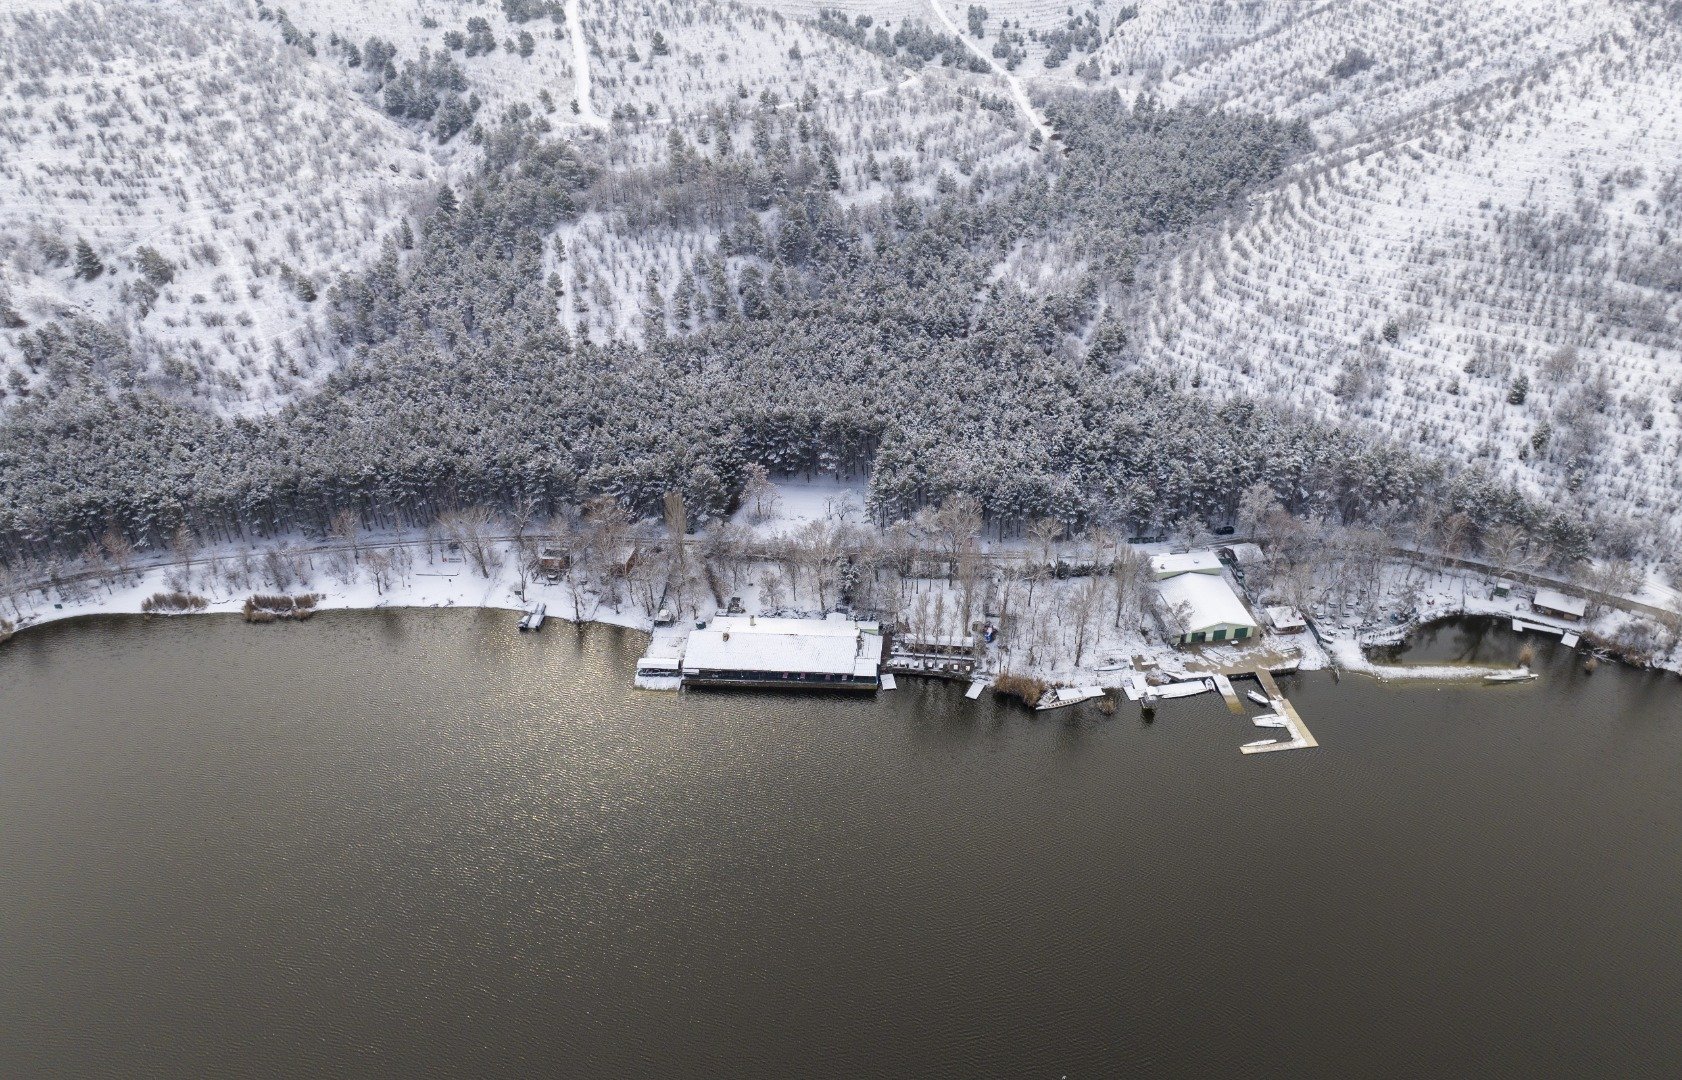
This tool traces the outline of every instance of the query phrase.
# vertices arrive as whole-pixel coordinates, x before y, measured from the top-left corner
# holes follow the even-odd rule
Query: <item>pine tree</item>
[[[104,265],[87,241],[83,238],[79,238],[75,247],[75,277],[85,280],[91,281],[102,275],[105,269]]]
[[[4,290],[0,288],[0,328],[9,329],[21,329],[28,324],[14,307],[9,296]]]
[[[152,247],[142,246],[136,250],[136,256],[142,276],[152,285],[160,288],[174,279],[175,267]]]
[[[831,191],[838,191],[841,187],[841,176],[837,160],[832,147],[826,141],[820,151],[819,163],[824,189]]]
[[[443,216],[452,216],[456,211],[458,203],[452,189],[447,186],[440,188],[436,203],[439,214]]]
[[[762,319],[768,317],[770,311],[762,273],[757,266],[749,265],[742,271],[739,282],[742,314],[749,319]]]
[[[724,266],[720,259],[709,260],[706,270],[707,289],[710,299],[711,314],[715,320],[723,318],[735,308]]]
[[[657,269],[649,272],[645,284],[643,307],[643,316],[652,324],[657,321],[664,325],[665,299],[660,286],[660,276]]]

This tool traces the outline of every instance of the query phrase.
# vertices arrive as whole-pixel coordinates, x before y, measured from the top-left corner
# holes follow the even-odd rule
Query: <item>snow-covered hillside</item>
[[[1223,48],[1183,60],[1180,68],[1150,87],[1166,101],[1188,100],[1308,120],[1326,145],[1364,136],[1389,123],[1441,107],[1502,80],[1546,69],[1609,35],[1631,33],[1631,5],[1614,0],[1484,0],[1478,3],[1378,0],[1345,0],[1339,3],[1260,8],[1254,25],[1234,29],[1268,30],[1236,37]],[[1264,10],[1278,16],[1270,21],[1258,17]]]
[[[0,18],[0,241],[0,387],[13,402],[53,380],[31,339],[45,323],[71,313],[109,323],[133,344],[142,364],[122,377],[204,398],[232,412],[260,409],[312,387],[337,363],[321,332],[320,299],[336,275],[367,263],[412,207],[477,159],[467,132],[441,136],[431,117],[406,116],[388,91],[410,68],[446,65],[474,119],[491,124],[512,108],[536,117],[559,137],[582,141],[612,170],[635,169],[666,160],[672,127],[701,155],[718,153],[714,132],[751,138],[750,112],[797,109],[832,148],[854,192],[884,194],[888,183],[928,190],[942,171],[969,176],[977,167],[1020,168],[1032,160],[997,80],[932,67],[926,78],[898,59],[856,47],[800,17],[730,3],[432,0],[292,0],[284,6],[238,0],[99,0],[89,3],[32,0]],[[650,269],[684,263],[709,241],[694,235],[610,238],[611,219],[562,237],[581,253],[572,275],[585,283],[586,333],[637,336],[635,313]],[[882,5],[884,18],[935,15],[920,2]],[[576,299],[562,307],[565,323],[579,329]]]
[[[1009,98],[1009,86],[993,75],[920,60],[908,54],[883,55],[818,28],[819,13],[843,10],[854,20],[863,15],[869,29],[935,23],[936,13],[924,3],[775,4],[776,11],[725,4],[587,5],[581,14],[591,48],[596,107],[614,122],[599,151],[616,172],[669,165],[674,161],[719,162],[747,148],[762,159],[782,161],[793,172],[833,160],[835,197],[847,206],[875,203],[897,193],[929,196],[940,183],[1008,185],[1035,164],[1028,123]],[[569,331],[584,338],[641,340],[651,320],[680,335],[720,238],[705,207],[688,206],[670,215],[625,217],[614,201],[610,184],[604,203],[558,231],[549,267],[566,285],[557,311]]]
[[[340,70],[284,43],[272,22],[258,22],[242,4],[112,1],[92,3],[38,3],[0,14],[0,299],[8,303],[0,334],[0,360],[8,396],[43,387],[53,373],[31,365],[26,337],[55,316],[71,312],[112,320],[137,344],[146,362],[140,377],[245,402],[291,393],[319,378],[324,362],[315,338],[314,302],[333,274],[366,258],[410,198],[429,187],[437,168],[421,137],[359,101]]]
[[[1118,7],[1105,26],[1109,32],[1097,55],[1105,82],[1133,88],[1158,84],[1187,68],[1211,61],[1246,43],[1261,40],[1282,29],[1288,29],[1296,17],[1339,5],[1286,0],[1131,0]]]
[[[904,281],[860,279],[886,293],[903,283],[907,312],[943,312],[942,342],[972,334],[982,364],[1007,363],[998,336],[1037,320],[1032,365],[1118,359],[1167,373],[1182,391],[1281,403],[1338,425],[1486,467],[1550,503],[1682,525],[1682,490],[1670,464],[1682,452],[1682,7],[1658,0],[21,0],[0,11],[0,410],[82,373],[226,413],[274,413],[311,395],[334,368],[378,342],[384,360],[438,346],[465,363],[461,341],[514,310],[543,355],[569,354],[569,342],[615,345],[612,356],[679,353],[662,342],[726,350],[774,316],[793,338],[815,311],[850,328],[856,315],[837,291],[884,266]],[[519,237],[517,264],[500,248],[461,247],[476,261],[443,291],[467,296],[488,279],[508,288],[479,298],[462,326],[432,327],[425,290],[445,277],[437,228],[488,228],[479,216],[520,160],[542,186],[543,211],[505,209]],[[1182,500],[1186,514],[1229,517],[1235,487]],[[926,242],[947,261],[896,265],[892,245]],[[382,306],[412,267],[402,325]],[[1083,394],[1111,388],[1100,373],[1059,388]]]
[[[1379,92],[1335,106],[1324,93],[1285,85],[1276,57],[1261,66],[1228,68],[1228,81],[1246,70],[1266,72],[1250,92],[1224,82],[1228,100],[1289,110],[1346,131],[1372,124],[1376,131],[1314,158],[1238,220],[1214,230],[1160,267],[1139,322],[1138,355],[1215,390],[1266,394],[1466,459],[1487,462],[1538,492],[1676,521],[1682,509],[1682,303],[1682,128],[1673,87],[1682,84],[1682,27],[1651,5],[1561,2],[1480,8],[1478,22],[1489,47],[1463,77],[1490,82],[1485,90],[1455,96],[1453,83],[1371,39],[1378,83]],[[1410,84],[1447,99],[1395,125],[1387,101],[1417,100]],[[1305,55],[1331,56],[1326,34],[1300,36]],[[1401,65],[1393,80],[1380,77],[1391,62]],[[1416,4],[1410,22],[1436,5]]]

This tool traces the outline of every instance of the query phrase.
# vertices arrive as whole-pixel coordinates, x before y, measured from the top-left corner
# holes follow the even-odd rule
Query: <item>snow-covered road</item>
[[[580,123],[603,130],[608,129],[609,124],[594,108],[591,97],[592,87],[587,43],[580,13],[580,0],[564,0],[565,17],[571,38],[574,58],[575,97]]]
[[[1005,81],[1018,108],[1045,140],[1049,141],[1055,132],[1047,120],[1033,105],[1021,80],[987,52],[980,43],[974,41],[963,33],[949,12],[945,9],[941,0],[929,0],[930,6],[947,31],[962,42],[975,55],[988,64],[999,77]]]

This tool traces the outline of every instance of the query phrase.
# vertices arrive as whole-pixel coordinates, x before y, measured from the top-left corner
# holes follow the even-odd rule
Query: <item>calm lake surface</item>
[[[1629,1077],[1682,1075],[1682,681],[1605,666],[1590,677],[1556,644],[1538,653],[1539,683],[1495,688],[1402,687],[1313,675],[1283,681],[1323,748],[1246,759],[1237,747],[1262,735],[1211,695],[1165,706],[1148,726],[1131,705],[1106,720],[1091,706],[1041,715],[912,679],[875,698],[635,692],[628,683],[641,635],[553,623],[540,635],[519,635],[508,612],[328,613],[305,625],[256,627],[225,617],[90,620],[27,633],[0,651],[0,1076],[1112,1077],[1120,1075]],[[1513,637],[1464,626],[1440,629],[1407,659],[1503,659],[1518,651]]]

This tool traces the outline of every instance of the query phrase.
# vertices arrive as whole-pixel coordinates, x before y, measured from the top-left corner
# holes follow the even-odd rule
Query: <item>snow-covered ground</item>
[[[809,522],[818,521],[858,524],[865,520],[864,508],[868,485],[862,478],[848,480],[827,476],[811,480],[783,480],[772,483],[772,493],[762,499],[746,501],[733,518],[761,537],[793,535]]]
[[[204,391],[234,405],[294,394],[327,374],[315,300],[335,274],[371,255],[413,196],[429,187],[440,166],[423,139],[357,99],[347,73],[284,43],[272,22],[258,22],[246,7],[216,0],[7,5],[0,15],[0,299],[7,298],[26,325],[0,329],[0,374],[9,393],[47,387],[55,373],[26,363],[21,338],[65,312],[112,319],[140,345],[141,376]],[[84,240],[102,266],[93,278],[78,274],[77,243]],[[162,259],[149,273],[141,255],[148,248]]]
[[[1152,267],[1136,323],[1138,356],[1209,391],[1267,397],[1482,464],[1542,498],[1580,502],[1674,528],[1682,519],[1682,386],[1682,297],[1675,237],[1682,225],[1682,125],[1671,88],[1682,80],[1682,27],[1637,5],[1559,2],[1464,8],[1464,24],[1423,22],[1421,5],[1390,5],[1371,36],[1345,17],[1359,5],[1330,5],[1264,43],[1238,50],[1163,87],[1164,92],[1310,118],[1327,145],[1249,208]],[[1355,41],[1370,46],[1374,66],[1340,81],[1312,75]]]
[[[943,178],[965,186],[984,174],[994,189],[1007,189],[1032,169],[1038,155],[1028,146],[1028,128],[1012,113],[981,107],[979,95],[989,92],[987,77],[936,69],[915,74],[871,60],[839,64],[853,47],[825,37],[809,46],[823,49],[803,62],[807,72],[823,71],[820,58],[834,70],[821,80],[785,84],[775,105],[753,98],[744,102],[728,87],[709,83],[709,94],[726,89],[728,109],[668,121],[662,106],[651,119],[618,123],[603,150],[613,168],[629,170],[670,163],[674,134],[693,159],[712,161],[750,149],[759,136],[790,156],[815,157],[824,146],[835,156],[841,187],[833,196],[844,207],[880,202],[898,193],[928,197]],[[651,316],[656,314],[669,335],[686,333],[675,299],[686,282],[704,281],[701,259],[718,255],[719,231],[712,223],[628,217],[621,207],[609,203],[559,227],[551,251],[565,251],[565,264],[551,259],[545,269],[562,274],[567,294],[558,304],[559,317],[572,335],[598,340],[642,339]],[[731,257],[727,270],[732,281],[749,260]],[[826,87],[809,100],[802,86]],[[649,301],[652,288],[662,295],[658,307]],[[784,107],[798,99],[800,109]]]
[[[1029,124],[1045,139],[1050,139],[1054,133],[1043,113],[1032,103],[1022,80],[991,54],[981,43],[961,29],[958,22],[942,0],[930,0],[930,7],[939,23],[953,36],[962,40],[968,49],[987,63],[1009,89],[1012,100]]]

